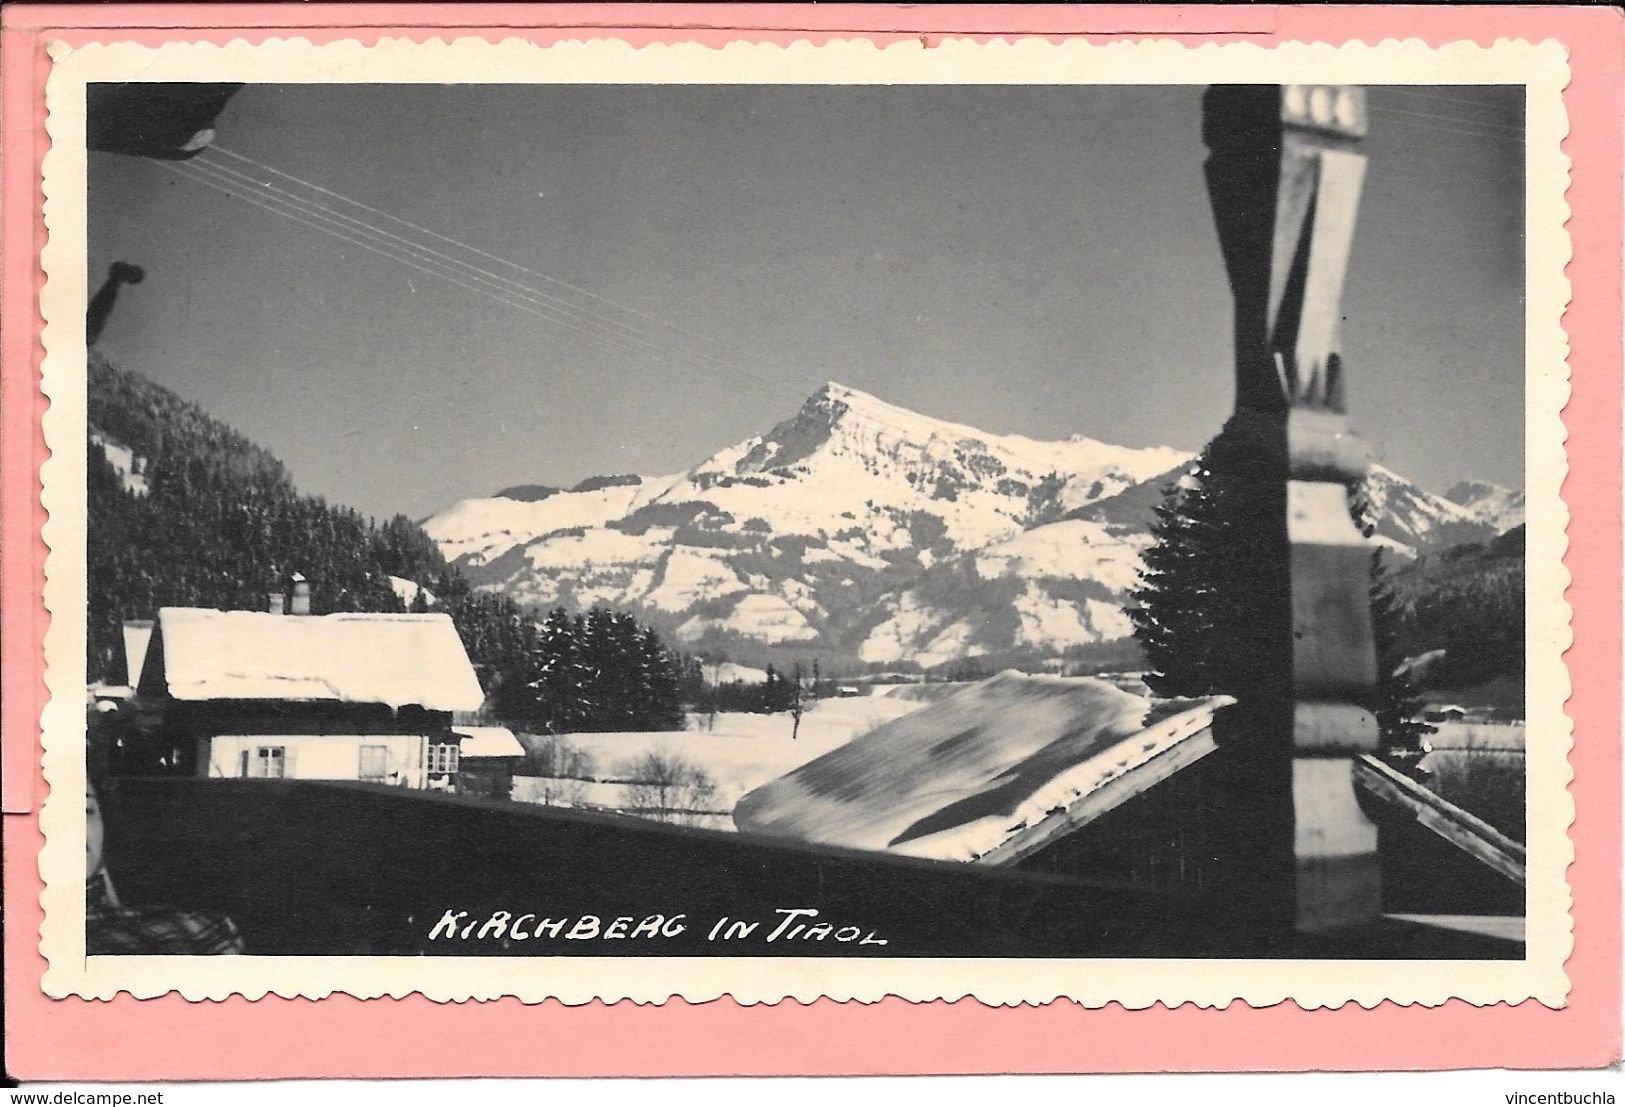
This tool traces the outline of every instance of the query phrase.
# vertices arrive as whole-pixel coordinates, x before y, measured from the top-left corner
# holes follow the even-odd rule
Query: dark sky
[[[119,361],[191,399],[283,458],[302,489],[377,514],[427,515],[457,499],[524,482],[571,484],[594,473],[676,471],[787,417],[826,380],[836,380],[910,408],[994,431],[1195,449],[1218,428],[1231,403],[1229,298],[1202,183],[1198,87],[249,86],[218,120],[218,145],[532,270],[522,274],[475,253],[456,256],[569,303],[574,330],[476,294],[210,189],[167,164],[97,153],[90,160],[91,288],[114,259],[144,265],[148,280],[126,291],[102,343]],[[1523,486],[1522,89],[1374,90],[1370,162],[1345,296],[1344,342],[1354,420],[1384,462],[1437,491],[1467,477]],[[335,199],[211,151],[203,159],[333,206]],[[344,209],[394,234],[452,253],[454,247],[359,208]],[[597,336],[634,334],[621,348]]]

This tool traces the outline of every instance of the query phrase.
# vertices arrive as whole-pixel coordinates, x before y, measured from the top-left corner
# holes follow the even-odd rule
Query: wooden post
[[[1275,574],[1280,589],[1261,588],[1274,610],[1259,613],[1282,674],[1278,695],[1244,716],[1246,730],[1233,744],[1232,773],[1256,801],[1252,827],[1233,844],[1245,856],[1235,870],[1294,930],[1321,931],[1369,922],[1380,914],[1381,891],[1375,827],[1361,813],[1354,792],[1354,758],[1377,749],[1378,725],[1368,709],[1377,674],[1369,601],[1371,549],[1350,518],[1347,488],[1367,474],[1367,453],[1347,427],[1342,363],[1338,352],[1341,294],[1365,163],[1358,147],[1367,127],[1363,92],[1356,87],[1298,86],[1212,86],[1204,98],[1203,138],[1210,150],[1205,174],[1235,305],[1236,410],[1226,431],[1251,442],[1265,462],[1258,553],[1260,575]]]

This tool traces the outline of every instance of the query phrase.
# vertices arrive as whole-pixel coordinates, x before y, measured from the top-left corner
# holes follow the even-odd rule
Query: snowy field
[[[1525,747],[1526,728],[1524,724],[1478,723],[1447,721],[1434,724],[1435,732],[1427,737],[1428,744],[1435,750],[1459,750],[1471,752],[1487,751],[1521,753]]]
[[[568,741],[594,759],[594,781],[573,790],[583,805],[615,808],[625,802],[620,767],[652,750],[679,756],[705,771],[717,785],[712,810],[723,818],[704,820],[704,824],[732,830],[731,810],[742,794],[777,778],[871,730],[925,706],[922,702],[887,696],[823,699],[812,704],[802,717],[798,738],[791,739],[792,718],[787,714],[718,713],[713,730],[707,730],[705,715],[690,715],[690,729],[683,731],[579,734],[567,736]],[[528,800],[540,790],[560,794],[557,784],[542,784],[539,778],[515,777],[514,800]]]

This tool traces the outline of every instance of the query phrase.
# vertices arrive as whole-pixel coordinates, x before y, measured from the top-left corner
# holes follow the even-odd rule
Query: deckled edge
[[[107,998],[123,991],[141,999],[176,991],[189,1000],[347,994],[360,998],[420,994],[439,1002],[515,996],[525,1002],[700,1002],[729,996],[746,1005],[827,998],[871,1003],[893,996],[915,1001],[972,997],[994,1007],[1070,1000],[1091,1007],[1271,1005],[1291,1001],[1308,1010],[1346,1005],[1538,1002],[1560,1008],[1570,988],[1563,967],[1573,947],[1567,867],[1572,861],[1571,724],[1561,707],[1572,690],[1561,654],[1572,643],[1563,566],[1568,512],[1559,495],[1567,468],[1561,412],[1568,396],[1567,341],[1560,321],[1569,301],[1568,158],[1562,151],[1568,60],[1561,43],[1500,40],[1488,48],[1469,43],[1290,44],[1050,41],[1037,38],[875,45],[866,39],[827,42],[632,45],[610,37],[537,46],[521,38],[436,38],[421,42],[389,37],[370,47],[353,40],[317,45],[298,37],[248,44],[174,43],[155,49],[131,43],[51,45],[44,194],[48,240],[44,249],[45,436],[52,453],[41,469],[45,510],[48,704],[42,713],[48,797],[43,807],[41,952],[50,963],[42,984],[47,995]],[[75,798],[82,779],[85,606],[84,555],[84,489],[85,343],[84,86],[86,79],[359,81],[718,82],[746,83],[1139,84],[1259,81],[1267,67],[1269,80],[1379,84],[1523,83],[1528,93],[1527,354],[1530,646],[1531,730],[1548,720],[1564,738],[1529,757],[1529,793],[1551,807],[1530,825],[1529,958],[1524,962],[1068,960],[503,959],[221,958],[85,958],[79,859],[84,833]],[[1174,80],[1148,81],[1148,66],[1161,62]],[[527,966],[539,980],[513,985]]]

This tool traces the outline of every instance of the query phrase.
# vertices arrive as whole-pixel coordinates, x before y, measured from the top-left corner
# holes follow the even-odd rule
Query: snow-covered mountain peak
[[[933,444],[983,439],[989,436],[974,428],[923,415],[887,402],[871,394],[831,381],[812,394],[794,415],[751,443],[734,464],[734,471],[741,474],[781,469],[796,465],[820,451],[842,454],[863,453],[877,449],[884,453],[898,450],[929,451]]]
[[[1155,507],[1190,467],[1191,455],[1177,449],[1119,447],[1080,434],[1056,441],[993,433],[913,411],[837,382],[828,382],[773,428],[721,449],[692,468],[666,477],[592,477],[564,491],[548,486],[515,486],[497,497],[464,501],[429,520],[424,528],[475,582],[539,607],[608,605],[638,612],[685,648],[815,649],[874,663],[915,662],[925,667],[988,652],[1053,657],[1068,649],[1122,639],[1131,632],[1123,608],[1137,575]],[[1471,507],[1427,493],[1386,468],[1376,467],[1368,492],[1381,542],[1407,553],[1494,536],[1479,508],[1495,499],[1478,489],[1463,493]]]
[[[935,437],[962,438],[986,438],[987,434],[979,429],[930,416],[887,402],[872,394],[831,381],[809,397],[803,409],[830,413],[833,421],[881,426],[916,440],[923,440]]]
[[[812,394],[796,413],[764,435],[715,456],[700,468],[714,471],[726,460],[736,475],[790,470],[804,472],[817,468],[813,457],[856,459],[865,470],[889,469],[920,488],[961,487],[974,484],[997,485],[1005,476],[1029,485],[1055,475],[1066,483],[1105,477],[1109,486],[1117,478],[1142,479],[1178,463],[1185,455],[1167,448],[1140,449],[1110,445],[1081,434],[1055,441],[1038,440],[1017,434],[998,434],[910,410],[833,380]],[[1073,505],[1111,493],[1104,485],[1091,493],[1072,497]]]
[[[1495,527],[1498,532],[1505,532],[1525,522],[1525,494],[1490,482],[1473,480],[1459,482],[1444,494],[1445,499],[1460,506],[1471,516]]]

